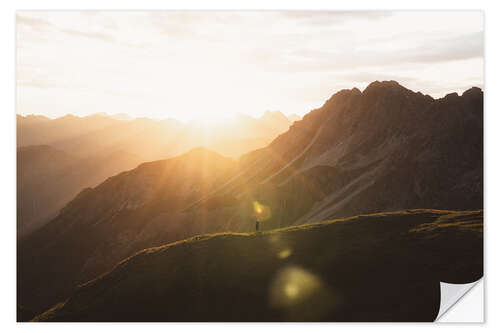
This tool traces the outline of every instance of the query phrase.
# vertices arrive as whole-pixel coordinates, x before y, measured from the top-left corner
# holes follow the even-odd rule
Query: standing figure
[[[260,223],[259,220],[256,220],[255,229],[256,227],[256,232],[259,232]]]

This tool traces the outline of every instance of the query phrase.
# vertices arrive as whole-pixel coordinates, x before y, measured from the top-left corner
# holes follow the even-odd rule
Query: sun
[[[231,117],[226,115],[214,112],[209,112],[201,114],[200,114],[195,117],[197,118],[193,118],[192,121],[193,122],[201,126],[206,127],[216,127],[225,125],[229,123],[231,119]]]

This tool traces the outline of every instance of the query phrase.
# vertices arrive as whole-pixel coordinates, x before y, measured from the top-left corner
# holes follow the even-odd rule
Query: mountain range
[[[41,318],[68,320],[111,320],[110,314],[99,316],[100,306],[116,307],[121,298],[112,299],[101,290],[115,290],[120,295],[140,296],[127,283],[151,283],[144,295],[160,290],[165,295],[176,295],[173,290],[185,290],[186,285],[176,280],[163,287],[158,280],[171,270],[194,269],[202,252],[197,246],[215,246],[215,250],[207,252],[215,263],[211,269],[223,266],[226,279],[239,278],[237,273],[224,266],[225,258],[239,249],[231,239],[240,237],[229,234],[188,246],[176,245],[181,251],[178,257],[163,257],[164,250],[148,250],[118,266],[113,272],[80,288],[76,287],[110,270],[119,262],[140,250],[208,233],[235,232],[244,233],[253,232],[256,220],[260,220],[265,235],[251,235],[247,248],[260,249],[276,229],[359,215],[412,209],[481,210],[483,205],[483,92],[478,88],[471,88],[460,95],[453,93],[439,99],[406,89],[394,81],[374,81],[362,92],[356,88],[337,92],[319,108],[311,111],[266,146],[247,153],[235,160],[205,148],[197,148],[176,157],[145,163],[109,178],[97,186],[82,190],[51,221],[18,242],[18,304],[39,313],[72,296],[68,302]],[[404,225],[404,233],[410,233],[411,228],[431,228],[432,232],[412,239],[411,246],[416,246],[424,240],[433,244],[430,249],[441,249],[446,245],[454,249],[457,245],[446,232],[451,230],[473,243],[482,238],[482,214],[467,230],[459,213],[447,212],[453,224],[452,229],[436,222],[443,213],[421,212],[425,218]],[[345,225],[351,238],[362,237],[367,242],[381,240],[379,256],[389,250],[390,239],[402,237],[397,222],[393,220],[387,230],[379,223],[376,228]],[[295,229],[313,247],[304,252],[310,257],[329,250],[339,224],[333,223],[328,237],[319,237],[325,229],[314,229],[316,236],[306,226]],[[323,253],[314,269],[322,272],[334,263],[344,270],[353,263],[337,262]],[[224,316],[217,311],[226,298],[219,304],[201,302],[203,308],[192,308],[193,313],[201,313],[206,307],[215,306],[213,318],[234,318],[245,321],[254,317]],[[208,275],[207,282],[186,281],[211,284],[203,297],[221,293],[221,286],[213,282],[219,275]],[[260,283],[271,276],[277,266],[271,266],[262,276],[249,277],[248,283]],[[482,267],[477,263],[483,251],[472,258],[474,277],[482,275]],[[283,313],[270,311],[265,320],[282,320],[287,318]],[[351,304],[339,312],[339,317],[349,321],[348,311]],[[246,263],[259,272],[262,267],[250,259]],[[423,256],[414,269],[423,266],[431,254]],[[182,320],[179,310],[166,319]],[[441,236],[447,240],[443,244],[429,240]],[[137,277],[148,269],[161,271]],[[219,241],[227,239],[231,244],[218,247]],[[392,259],[404,268],[402,257]],[[429,318],[433,315],[427,313],[412,319]],[[400,313],[401,321],[410,318],[408,314]],[[186,272],[191,280],[197,270]],[[153,320],[158,313],[149,308]],[[334,271],[324,275],[333,280]],[[121,315],[126,316],[127,311],[119,307]],[[237,308],[241,311],[251,312],[251,308]],[[257,257],[272,256],[258,252]],[[104,294],[102,303],[96,293]],[[132,270],[126,275],[121,267]],[[368,254],[371,247],[361,247]],[[256,299],[248,304],[260,304]],[[292,246],[300,247],[295,239]],[[90,304],[93,297],[100,300]],[[449,259],[452,254],[441,254]],[[459,280],[470,280],[472,275]],[[140,311],[134,306],[130,311]]]
[[[71,115],[53,119],[42,116],[17,116],[17,203],[17,225],[18,237],[22,237],[57,215],[62,208],[84,188],[98,185],[107,178],[116,174],[133,168],[144,162],[170,157],[200,145],[206,145],[228,156],[237,156],[253,149],[263,147],[280,133],[286,131],[292,122],[279,111],[267,111],[259,119],[240,114],[223,123],[206,128],[199,122],[184,124],[172,119],[162,121],[145,118],[133,119],[124,114],[107,115],[100,113],[85,117],[78,117]]]
[[[183,123],[173,119],[158,120],[147,118],[130,118],[124,114],[107,115],[103,113],[99,113],[83,117],[71,115],[53,119],[37,115],[17,116],[17,147],[47,145],[83,157],[88,157],[122,151],[137,155],[144,161],[150,161],[175,156],[198,146],[204,146],[226,156],[235,157],[266,145],[279,134],[286,131],[293,122],[298,119],[296,115],[292,115],[293,120],[288,119],[281,111],[267,111],[260,117],[256,118],[239,113],[233,116],[207,126],[205,122],[196,119],[188,123]]]

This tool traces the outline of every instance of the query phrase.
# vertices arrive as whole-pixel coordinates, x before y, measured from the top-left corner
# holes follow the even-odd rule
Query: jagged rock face
[[[269,229],[367,213],[414,208],[463,209],[482,209],[483,165],[483,102],[481,89],[473,88],[460,95],[452,94],[438,100],[410,91],[393,81],[372,83],[362,92],[357,89],[343,90],[332,96],[321,108],[314,110],[292,125],[287,132],[279,136],[268,146],[245,155],[236,163],[208,152],[190,154],[165,161],[149,163],[109,179],[98,187],[82,192],[47,226],[18,246],[18,297],[20,304],[41,311],[67,296],[75,285],[107,271],[120,260],[138,250],[202,233],[225,231],[249,231],[254,228],[255,218],[253,203],[257,201],[269,207],[269,219],[263,222],[262,228]]]
[[[368,86],[363,93],[356,89],[337,93],[309,118],[305,117],[301,126],[292,126],[289,131],[278,138],[266,149],[248,158],[270,170],[263,176],[247,176],[253,183],[262,184],[249,191],[249,195],[270,205],[275,214],[273,219],[267,223],[270,227],[304,223],[371,212],[421,207],[455,209],[482,209],[483,165],[483,111],[482,91],[477,88],[470,89],[461,96],[453,94],[437,100],[409,90],[390,80],[390,82],[375,82]],[[243,186],[235,186],[233,192],[236,196]],[[290,215],[290,206],[298,210],[296,215]],[[295,160],[291,164],[289,156],[294,156]]]

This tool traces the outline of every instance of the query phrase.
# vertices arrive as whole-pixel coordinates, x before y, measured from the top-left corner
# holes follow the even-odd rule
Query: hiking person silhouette
[[[259,232],[260,222],[257,218],[255,226],[256,229],[256,232]]]

